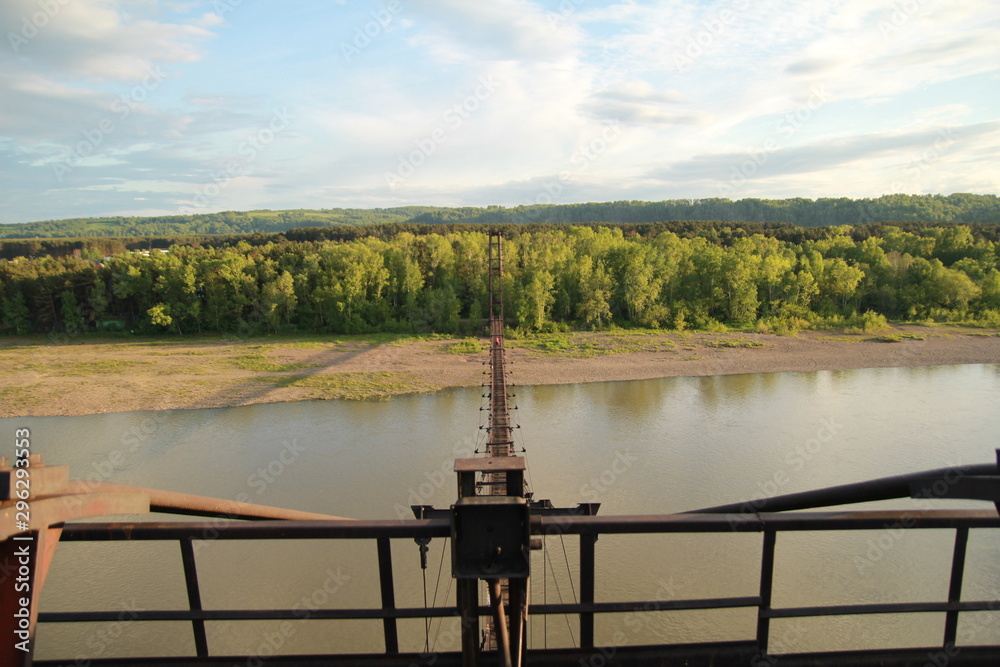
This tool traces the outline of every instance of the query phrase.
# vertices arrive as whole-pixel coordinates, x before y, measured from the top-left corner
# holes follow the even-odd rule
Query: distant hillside
[[[521,206],[509,208],[497,206],[452,208],[420,206],[366,209],[340,209],[231,212],[172,216],[88,218],[0,225],[0,239],[108,237],[132,237],[274,233],[296,228],[389,223],[437,224],[462,222],[484,224],[561,223],[645,223],[669,221],[704,220],[737,223],[782,222],[807,227],[910,221],[941,223],[977,223],[1000,224],[1000,200],[997,196],[958,193],[950,195],[888,195],[873,199],[823,198],[816,200],[800,198],[779,200],[745,199],[734,201],[728,199],[672,200],[658,202],[624,201],[597,203]]]
[[[0,239],[110,237],[124,237],[274,233],[302,227],[330,227],[344,225],[364,225],[407,221],[432,211],[436,212],[443,209],[415,206],[387,209],[340,209],[306,210],[301,209],[278,211],[263,210],[244,212],[229,211],[207,214],[177,215],[137,217],[78,218],[63,220],[8,224],[0,224]]]

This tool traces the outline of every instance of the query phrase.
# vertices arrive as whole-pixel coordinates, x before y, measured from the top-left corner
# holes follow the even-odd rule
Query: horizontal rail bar
[[[763,610],[762,614],[770,618],[792,618],[826,616],[838,616],[872,614],[913,613],[940,612],[956,611],[960,612],[981,611],[1000,611],[1000,600],[996,601],[890,603],[786,608]]]
[[[455,607],[435,607],[431,608],[403,608],[387,609],[375,608],[353,609],[275,609],[253,610],[238,609],[220,610],[153,610],[128,612],[129,619],[136,621],[239,621],[262,620],[338,620],[349,619],[370,620],[449,617],[458,615]],[[53,623],[104,622],[121,621],[122,612],[40,612],[38,622]],[[481,607],[482,615],[490,613],[489,607]]]
[[[762,532],[766,526],[780,531],[866,530],[898,527],[907,529],[1000,528],[1000,517],[995,509],[983,510],[941,510],[765,513],[752,515],[698,514],[600,516],[544,516],[532,518],[532,534],[597,534]],[[168,540],[185,538],[202,539],[348,539],[446,537],[450,536],[450,520],[434,518],[409,520],[273,521],[238,522],[233,521],[179,522],[89,523],[66,524],[60,541]]]
[[[430,607],[432,608],[362,609],[285,609],[249,610],[241,609],[219,610],[149,610],[129,612],[129,619],[137,621],[196,621],[301,620],[327,620],[348,619],[369,620],[449,617],[458,615],[456,607]],[[535,616],[586,613],[609,613],[674,611],[757,607],[761,601],[758,596],[692,600],[643,601],[552,604],[537,604],[530,607],[529,614]],[[791,618],[902,613],[1000,611],[1000,600],[990,601],[894,603],[786,608],[765,610],[761,613],[769,618]],[[39,614],[39,623],[114,622],[121,620],[122,611],[90,611],[86,612],[43,612]],[[492,612],[490,606],[479,606],[477,612],[484,617]]]
[[[283,609],[249,610],[241,609],[219,610],[149,610],[129,612],[129,619],[137,621],[195,621],[302,620],[416,618],[431,618],[457,616],[459,611],[454,607],[384,609],[378,608],[348,609]],[[583,604],[548,604],[534,605],[529,608],[529,615],[543,615],[588,612],[601,613],[683,610],[750,607],[759,605],[760,599],[755,597],[694,600],[614,602]],[[41,612],[38,621],[47,623],[114,622],[121,620],[122,611],[83,611],[79,612]],[[490,606],[480,606],[477,611],[484,616],[491,613]]]
[[[529,614],[538,615],[589,613],[651,612],[756,607],[762,602],[758,596],[747,597],[689,600],[621,602],[570,603],[560,604],[535,604],[530,607]]]
[[[755,642],[709,642],[697,644],[611,646],[595,650],[583,651],[577,648],[531,649],[531,664],[577,666],[582,659],[584,664],[596,663],[595,656],[613,652],[615,664],[630,666],[673,664],[702,665],[731,665],[774,664],[780,661],[781,667],[884,667],[888,665],[906,665],[920,667],[941,655],[942,646],[932,646],[916,648],[856,651],[833,651],[820,653],[762,656]],[[264,664],[270,667],[327,667],[331,665],[345,665],[377,667],[403,667],[431,662],[441,667],[461,667],[461,653],[456,651],[440,651],[430,657],[425,653],[405,653],[395,656],[366,653],[278,656],[268,656]],[[166,667],[215,667],[246,662],[249,656],[235,658],[133,658],[126,661],[129,666]],[[1000,645],[986,646],[962,646],[960,655],[948,656],[948,664],[954,667],[995,667]],[[94,667],[122,667],[125,663],[121,658],[95,658],[86,661]],[[35,667],[65,667],[67,660],[34,660]]]

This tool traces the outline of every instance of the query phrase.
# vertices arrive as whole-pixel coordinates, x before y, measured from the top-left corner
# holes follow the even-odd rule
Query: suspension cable
[[[555,572],[551,559],[548,554],[548,550],[545,551],[546,560],[549,566],[552,570],[554,584],[556,588],[557,596],[561,605],[564,603],[558,581],[558,578]],[[572,645],[576,644],[575,636],[572,629],[568,614],[564,613],[564,615],[571,638]]]
[[[445,548],[446,549],[442,549],[434,595],[432,601],[432,606],[436,606],[436,602],[438,593],[444,557],[445,552],[449,550]],[[430,647],[427,652],[432,653],[436,644],[438,637],[440,634],[444,620],[444,617],[438,619],[438,626],[434,636],[434,639]],[[448,586],[444,597],[446,598],[450,593],[452,578],[450,577],[448,581]],[[451,538],[445,538],[446,541]]]

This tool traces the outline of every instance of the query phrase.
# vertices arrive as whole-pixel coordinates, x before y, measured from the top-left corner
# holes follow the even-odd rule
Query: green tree
[[[540,330],[549,319],[549,311],[555,300],[553,293],[554,281],[552,274],[545,270],[532,272],[530,281],[522,287],[517,304],[517,318],[520,325],[528,329]]]
[[[25,301],[23,292],[19,289],[8,286],[2,304],[3,319],[7,327],[13,329],[14,333],[19,335],[27,332],[30,325],[30,311]]]
[[[292,323],[297,300],[294,288],[294,279],[289,271],[282,271],[274,280],[264,285],[261,296],[264,312],[264,320],[273,333],[278,333],[282,327]]]
[[[580,299],[577,306],[577,314],[589,328],[599,328],[611,319],[611,313],[609,301],[611,293],[611,279],[603,264],[599,262],[595,263],[588,255],[579,260],[578,269],[578,282],[580,290]]]
[[[71,290],[65,290],[60,295],[61,306],[60,307],[60,313],[64,330],[67,334],[74,335],[83,331],[84,325],[84,320],[75,296]]]
[[[170,327],[174,320],[170,314],[170,308],[168,304],[158,303],[147,310],[147,314],[152,325],[162,327]]]
[[[862,270],[849,264],[843,259],[837,257],[824,259],[822,276],[818,280],[820,298],[825,298],[836,307],[846,308],[848,300],[853,296],[864,275]]]

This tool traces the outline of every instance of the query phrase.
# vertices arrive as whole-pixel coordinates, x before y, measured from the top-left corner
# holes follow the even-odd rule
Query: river
[[[524,448],[534,495],[564,506],[600,501],[602,515],[668,513],[953,464],[991,462],[1000,443],[1000,365],[968,365],[723,376],[514,388],[518,446]],[[26,425],[48,464],[69,465],[73,477],[134,484],[227,498],[359,518],[406,517],[409,504],[447,505],[454,501],[453,458],[471,455],[482,438],[485,400],[475,388],[369,402],[304,402],[228,408],[0,420],[6,434]],[[187,608],[177,543],[66,543],[59,547],[42,599],[42,611],[87,610],[121,611],[122,622],[104,625],[45,624],[38,633],[38,659],[194,653],[189,624],[129,622],[129,610]],[[946,600],[951,531],[888,531],[785,534],[778,545],[774,605]],[[374,544],[291,542],[268,543],[206,542],[197,554],[204,608],[378,607]],[[756,595],[760,535],[603,536],[597,543],[596,598],[601,601]],[[898,647],[939,643],[943,614],[840,617],[773,623],[772,651],[865,649],[890,639]],[[297,621],[291,634],[280,635],[274,622],[208,623],[211,654],[251,653],[381,650],[381,624],[376,621]],[[598,615],[597,642],[703,641],[753,638],[755,617],[753,609]],[[551,536],[533,558],[533,600],[568,601],[575,595],[576,541]],[[972,531],[964,593],[965,599],[1000,599],[1000,538]],[[397,605],[422,606],[423,592],[416,544],[403,540],[393,542]],[[569,645],[578,635],[575,619],[552,618],[530,622],[531,646]],[[426,573],[429,599],[454,600],[446,563],[437,583],[445,540],[433,541]],[[985,613],[963,615],[961,629],[977,643],[1000,642],[1000,619]],[[425,638],[423,621],[401,622],[403,649],[420,651]],[[429,634],[438,650],[457,650],[454,629],[434,623]],[[928,507],[928,501],[901,500],[880,506]],[[936,500],[932,507],[983,506]]]

